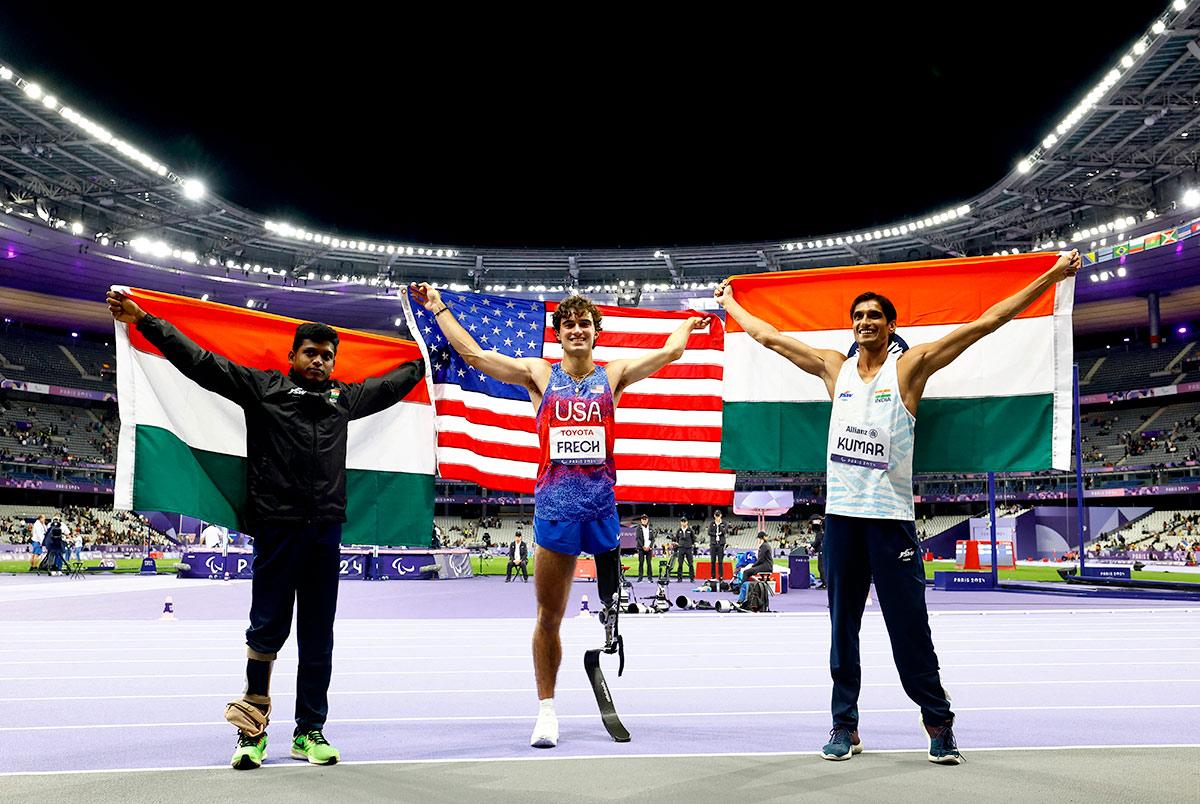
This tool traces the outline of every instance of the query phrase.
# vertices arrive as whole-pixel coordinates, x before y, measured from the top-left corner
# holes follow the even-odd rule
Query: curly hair
[[[602,314],[598,307],[586,296],[578,295],[571,295],[559,304],[552,315],[552,324],[556,333],[560,332],[563,318],[576,318],[585,313],[590,314],[597,338],[602,329]]]

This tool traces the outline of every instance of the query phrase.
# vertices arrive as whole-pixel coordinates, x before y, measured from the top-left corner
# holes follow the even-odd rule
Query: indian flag
[[[1074,279],[1054,285],[1015,319],[970,347],[949,366],[931,376],[917,411],[915,472],[1003,472],[1070,468],[1072,421],[1072,310]],[[960,325],[975,320],[992,305],[1020,291],[1055,264],[1055,254],[1031,254],[770,273],[736,277],[732,284],[735,297],[746,310],[812,347],[847,353],[854,342],[850,321],[850,302],[865,290],[888,296],[897,308],[897,333],[910,347],[937,340]],[[824,472],[831,403],[825,384],[754,341],[730,316],[727,321],[721,467],[759,471]]]
[[[183,376],[132,326],[116,323],[118,405],[121,422],[114,508],[182,513],[242,531],[246,491],[246,422],[241,408]],[[347,451],[347,522],[343,528],[343,543],[394,545],[428,545],[432,530],[435,459],[434,415],[425,383],[418,383],[406,398],[388,409],[349,423]],[[167,320],[203,348],[239,364],[265,370],[288,371],[287,357],[299,320],[145,290],[113,288],[129,295],[147,312]],[[421,355],[416,343],[339,328],[339,347],[333,377],[349,384],[379,375]]]

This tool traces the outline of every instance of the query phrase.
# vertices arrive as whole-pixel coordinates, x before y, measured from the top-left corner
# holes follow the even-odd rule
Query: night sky
[[[231,202],[293,224],[352,236],[460,246],[557,247],[659,246],[787,239],[889,223],[956,205],[993,185],[1060,120],[1167,6],[1166,0],[1129,2],[1093,9],[1078,4],[1013,0],[1003,3],[833,4],[787,16],[723,16],[737,6],[670,16],[600,14],[617,6],[572,6],[522,17],[511,4],[489,18],[458,5],[443,19],[339,13],[334,7],[281,6],[276,16],[249,19],[241,6],[186,5],[190,12],[122,12],[109,6],[10,6],[0,16],[0,59],[66,102]]]

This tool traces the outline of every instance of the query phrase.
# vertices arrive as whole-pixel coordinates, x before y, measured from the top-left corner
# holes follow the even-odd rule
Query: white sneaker
[[[556,747],[559,733],[557,715],[553,708],[541,707],[531,738],[531,746],[537,748],[551,748]]]

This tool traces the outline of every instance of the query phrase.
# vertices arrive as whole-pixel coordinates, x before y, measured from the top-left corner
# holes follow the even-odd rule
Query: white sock
[[[553,698],[539,700],[539,712],[531,739],[531,747],[550,748],[556,746],[558,738],[558,725]]]

